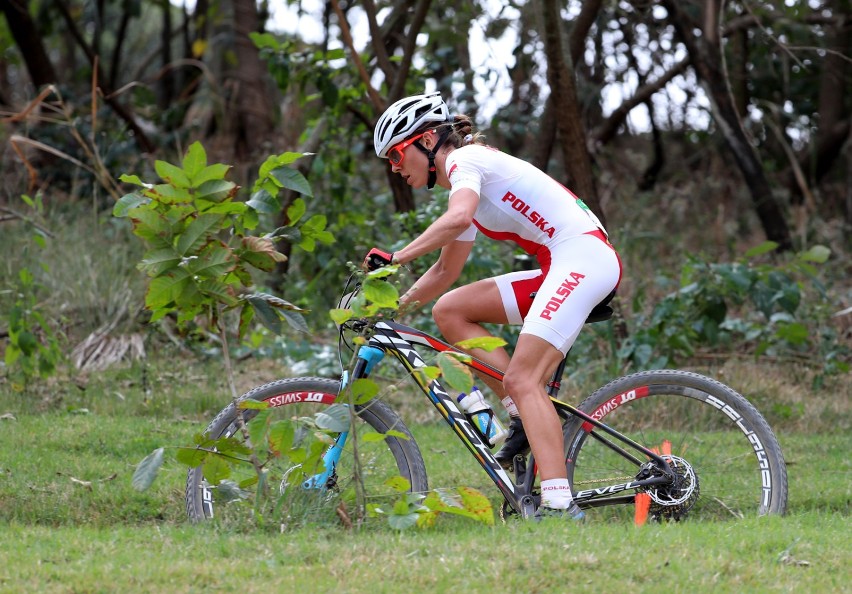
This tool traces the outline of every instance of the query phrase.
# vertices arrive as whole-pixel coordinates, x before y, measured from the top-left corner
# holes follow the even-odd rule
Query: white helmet
[[[397,101],[388,108],[379,119],[374,130],[374,143],[377,156],[386,159],[389,149],[413,134],[424,124],[430,122],[444,123],[450,120],[448,108],[438,92],[428,94],[411,96]]]

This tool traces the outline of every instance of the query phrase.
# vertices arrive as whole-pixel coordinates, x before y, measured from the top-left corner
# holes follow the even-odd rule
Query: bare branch
[[[408,76],[416,46],[416,39],[425,21],[432,0],[419,0],[403,46],[403,58],[399,70],[389,94],[389,101],[393,101],[401,97],[404,89],[404,85]]]
[[[686,58],[676,64],[664,74],[652,82],[638,89],[634,95],[623,102],[591,135],[594,144],[605,144],[612,138],[623,123],[632,109],[649,100],[653,95],[667,84],[676,76],[684,72],[689,65],[690,59]]]
[[[370,99],[377,111],[383,110],[385,103],[374,88],[372,86],[369,75],[355,47],[345,15],[341,9],[338,0],[330,0],[338,19],[344,43],[349,49],[352,59],[356,66],[360,77],[366,88]]]
[[[101,88],[107,102],[115,113],[126,122],[134,134],[135,139],[142,149],[149,153],[155,153],[157,148],[137,122],[129,110],[115,99],[109,99],[112,93],[110,89],[101,83]],[[66,4],[61,0],[53,0],[66,23],[72,36],[87,56],[94,69],[99,69],[96,58],[97,54],[83,37]],[[102,81],[106,78],[99,71],[98,80]]]
[[[373,48],[379,66],[388,81],[395,79],[395,69],[390,60],[386,50],[385,41],[382,35],[376,19],[376,9],[373,0],[363,0],[363,7],[367,16]]]
[[[572,62],[576,64],[580,57],[589,31],[597,18],[600,8],[602,4],[602,0],[588,0],[582,3],[582,7],[580,13],[575,20],[569,36],[568,44]]]

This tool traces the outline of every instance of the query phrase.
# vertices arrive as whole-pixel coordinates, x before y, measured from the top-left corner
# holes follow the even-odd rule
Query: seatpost
[[[562,360],[557,367],[551,379],[546,386],[546,390],[549,395],[550,396],[555,398],[557,396],[561,386],[561,380],[567,360],[567,352],[565,357]]]

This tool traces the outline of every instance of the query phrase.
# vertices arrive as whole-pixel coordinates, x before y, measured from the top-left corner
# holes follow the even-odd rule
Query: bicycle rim
[[[357,414],[333,469],[327,469],[320,463],[307,466],[301,455],[290,450],[262,458],[266,477],[261,499],[257,497],[256,471],[249,462],[233,465],[225,487],[215,486],[206,479],[204,465],[189,469],[186,490],[186,508],[191,521],[215,520],[223,524],[254,525],[259,517],[284,529],[313,523],[350,525],[360,521],[360,503],[388,508],[400,497],[398,476],[404,478],[414,492],[427,490],[425,468],[420,453],[408,430],[396,414],[382,402],[376,400],[357,408]],[[240,398],[266,402],[270,421],[315,418],[316,414],[330,409],[339,392],[339,382],[320,378],[297,378],[273,382],[254,389]],[[340,436],[305,429],[305,425],[294,421],[294,438],[306,452],[314,448],[326,453]],[[232,404],[220,413],[208,426],[206,433],[210,438],[232,437],[243,440]],[[242,411],[246,423],[256,417],[259,410],[247,409]],[[390,431],[393,436],[382,439],[374,434]],[[234,491],[234,486],[245,485],[240,491]]]
[[[786,468],[778,442],[765,420],[747,400],[730,388],[712,379],[690,372],[660,370],[634,374],[614,381],[597,391],[580,405],[581,410],[666,458],[679,476],[678,487],[647,488],[648,517],[653,519],[690,520],[717,520],[785,512],[787,492]],[[605,490],[610,486],[628,483],[636,478],[638,467],[594,437],[602,432],[580,418],[566,425],[566,454],[568,475],[575,493],[589,498],[586,504],[598,517],[637,518],[633,490]],[[646,463],[647,457],[629,448],[631,453]],[[618,501],[620,505],[600,505]]]

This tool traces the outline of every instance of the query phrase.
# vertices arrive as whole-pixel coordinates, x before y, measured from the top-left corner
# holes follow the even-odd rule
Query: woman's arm
[[[436,220],[417,238],[403,248],[394,252],[394,262],[404,264],[434,250],[447,246],[472,224],[474,214],[479,202],[479,195],[471,189],[462,188],[451,195],[447,212],[442,215]]]
[[[416,303],[422,306],[431,301],[448,290],[458,278],[472,249],[474,241],[453,241],[442,249],[439,258],[427,271],[400,299],[400,305],[412,304]]]

